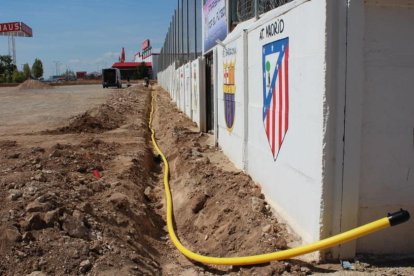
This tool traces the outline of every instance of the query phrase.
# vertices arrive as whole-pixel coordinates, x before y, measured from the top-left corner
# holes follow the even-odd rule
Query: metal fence
[[[291,0],[237,0],[237,4],[236,6],[238,21],[240,22],[245,21],[255,16],[259,16],[259,15],[276,8],[287,3],[293,1]]]
[[[177,7],[171,19],[170,23],[160,55],[159,62],[159,71],[162,71],[175,62],[176,66],[178,67],[190,61],[195,59],[202,54],[202,8],[207,0],[177,0]],[[230,25],[234,25],[238,23],[259,15],[292,1],[293,0],[225,0],[230,9]]]
[[[160,55],[159,63],[161,72],[171,64],[175,62],[178,67],[184,64],[191,60],[195,59],[202,54],[202,8],[203,0],[177,0],[177,7],[175,10],[171,20]]]

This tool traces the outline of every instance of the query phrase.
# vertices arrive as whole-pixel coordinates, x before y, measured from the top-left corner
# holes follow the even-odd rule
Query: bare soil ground
[[[162,183],[162,165],[152,149],[147,124],[150,107],[150,89],[138,85],[127,89],[109,90],[76,86],[43,90],[18,91],[0,90],[0,244],[0,275],[277,275],[338,274],[345,273],[338,264],[317,264],[294,260],[284,261],[248,267],[210,266],[192,262],[181,255],[172,245],[166,232],[164,194]],[[294,239],[273,215],[258,186],[244,173],[235,169],[222,153],[211,145],[211,137],[196,131],[195,125],[172,105],[167,94],[155,86],[157,102],[154,124],[159,142],[171,164],[171,183],[177,234],[184,245],[196,252],[213,256],[236,256],[270,252],[287,248]],[[383,261],[377,257],[360,256],[353,273],[385,275],[414,275],[413,259]]]

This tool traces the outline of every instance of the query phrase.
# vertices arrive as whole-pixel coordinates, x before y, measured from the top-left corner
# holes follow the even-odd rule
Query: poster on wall
[[[185,92],[184,73],[184,66],[181,66],[179,69],[179,87],[178,94],[177,105],[181,111],[184,111],[185,105]]]
[[[262,53],[263,100],[263,120],[264,128],[273,158],[275,161],[282,146],[282,145],[289,126],[289,85],[288,78],[289,46],[289,38],[279,39],[263,46]]]
[[[197,113],[198,115],[199,109],[199,93],[198,84],[199,80],[198,73],[199,70],[198,63],[200,61],[196,60],[192,62],[192,107],[193,121],[196,116]],[[196,121],[197,123],[199,122],[197,121]]]
[[[187,63],[184,67],[184,82],[185,88],[184,86],[185,92],[185,110],[184,110],[187,116],[191,118],[192,114],[191,113],[192,109],[191,108],[191,69],[191,63]]]
[[[235,78],[235,70],[237,49],[235,45],[228,45],[223,50],[223,89],[224,109],[225,121],[228,132],[232,132],[234,124],[235,118],[235,95],[236,91]]]
[[[227,35],[227,28],[226,5],[226,0],[205,0],[203,8],[203,37],[204,41],[203,48],[204,53],[211,49],[216,43],[216,40],[224,40]]]
[[[180,83],[180,71],[178,68],[175,72],[174,85],[173,99],[176,101],[178,107],[179,103],[179,99]]]

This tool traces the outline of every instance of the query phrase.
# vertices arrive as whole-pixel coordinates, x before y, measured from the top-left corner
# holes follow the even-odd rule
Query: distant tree
[[[69,70],[65,70],[67,71],[63,74],[61,75],[66,79],[64,80],[71,81],[76,80],[76,75],[73,71],[68,69]]]
[[[0,76],[2,76],[3,83],[4,82],[11,82],[13,73],[18,68],[11,62],[13,61],[10,55],[0,55]]]
[[[32,66],[32,71],[33,77],[37,79],[43,76],[43,65],[41,60],[36,58]]]
[[[25,74],[26,73],[16,70],[15,70],[12,75],[12,81],[16,83],[20,83],[24,81],[26,79]]]
[[[143,62],[138,66],[137,70],[138,74],[138,78],[141,79],[146,78],[144,77],[149,77],[149,70],[147,66],[146,67],[145,62]]]
[[[25,79],[29,79],[31,76],[31,69],[28,63],[24,64],[23,68],[23,72],[25,77]]]

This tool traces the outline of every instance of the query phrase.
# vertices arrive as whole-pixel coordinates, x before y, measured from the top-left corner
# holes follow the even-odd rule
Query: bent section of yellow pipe
[[[159,147],[155,139],[155,132],[152,126],[152,122],[153,118],[155,97],[152,92],[151,110],[149,122],[149,127],[151,131],[151,139],[154,147],[163,160],[164,166],[164,177],[163,175],[167,207],[167,226],[170,238],[173,243],[180,252],[190,259],[202,263],[220,265],[250,265],[271,262],[269,261],[288,259],[293,257],[328,248],[367,235],[371,233],[391,226],[390,219],[386,217],[353,229],[348,231],[319,241],[306,245],[286,250],[270,253],[250,256],[236,257],[213,257],[201,255],[191,251],[182,245],[175,233],[173,226],[173,209],[172,198],[169,185],[169,167],[167,159]],[[407,221],[409,217],[409,215],[407,211],[408,216]]]

